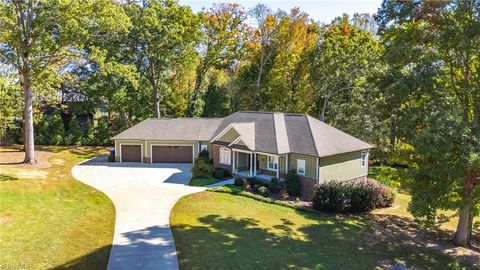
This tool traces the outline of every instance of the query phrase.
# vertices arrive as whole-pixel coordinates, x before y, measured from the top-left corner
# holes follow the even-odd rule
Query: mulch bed
[[[23,162],[25,155],[20,146],[6,147],[2,146],[0,149],[0,166],[26,167],[47,168],[52,165],[48,162],[48,158],[54,153],[44,151],[36,150],[35,155],[37,162],[35,165],[31,165],[25,164]]]

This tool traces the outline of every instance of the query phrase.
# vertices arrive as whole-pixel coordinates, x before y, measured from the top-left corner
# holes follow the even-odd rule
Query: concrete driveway
[[[186,195],[204,190],[204,188],[187,186],[191,175],[191,164],[152,164],[130,163],[108,163],[105,156],[101,156],[77,165],[72,168],[72,174],[76,179],[105,193],[114,203],[116,210],[116,219],[113,243],[107,268],[112,270],[125,269],[179,269],[174,241],[169,225],[169,217],[171,209],[179,198]]]

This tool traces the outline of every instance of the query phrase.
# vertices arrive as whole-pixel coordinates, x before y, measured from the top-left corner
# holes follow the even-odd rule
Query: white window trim
[[[297,159],[297,174],[303,176],[305,176],[306,172],[306,161],[302,159]],[[303,173],[299,172],[299,168],[301,167],[299,163],[300,162],[304,163],[303,164]]]
[[[367,150],[363,150],[361,153],[361,168],[365,168],[367,166],[368,162],[368,152]]]
[[[231,160],[232,156],[231,153],[232,153],[230,149],[222,147],[219,151],[219,163],[225,165],[230,165],[232,164]],[[224,153],[228,153],[228,156],[222,156],[226,154]],[[225,159],[226,157],[226,161]]]
[[[274,155],[267,155],[267,169],[271,171],[277,171],[278,169],[279,164],[278,166],[279,157]],[[270,168],[270,162],[269,159],[272,158],[273,160],[272,164],[272,168]],[[276,163],[276,167],[275,169],[275,165]]]

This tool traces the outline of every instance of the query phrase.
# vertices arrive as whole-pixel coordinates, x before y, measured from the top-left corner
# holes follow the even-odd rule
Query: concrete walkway
[[[107,269],[113,270],[132,269],[178,269],[178,264],[173,236],[169,226],[169,216],[172,208],[180,197],[205,190],[205,188],[188,186],[191,168],[191,164],[152,164],[130,163],[106,163],[106,158],[102,156],[87,161],[72,167],[72,174],[76,179],[105,193],[114,203],[116,210],[116,217],[114,237]]]

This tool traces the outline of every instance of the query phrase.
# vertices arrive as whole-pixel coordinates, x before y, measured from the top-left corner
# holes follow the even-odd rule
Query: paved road
[[[111,270],[134,269],[142,270],[147,269],[179,269],[174,241],[169,225],[169,217],[171,209],[179,198],[186,195],[204,190],[204,188],[196,187],[191,187],[187,185],[191,175],[191,164],[151,164],[129,163],[106,163],[106,157],[102,156],[87,161],[72,168],[72,173],[75,178],[105,193],[114,203],[116,210],[116,219],[113,243],[107,269]]]

